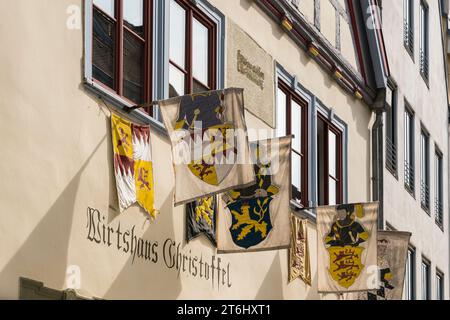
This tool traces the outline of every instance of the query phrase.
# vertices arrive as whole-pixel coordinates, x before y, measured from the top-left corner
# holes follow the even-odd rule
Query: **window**
[[[427,260],[422,260],[421,269],[421,278],[422,296],[422,300],[430,300],[430,273],[430,264]]]
[[[421,145],[420,149],[421,165],[421,174],[420,193],[421,205],[423,209],[429,212],[430,204],[430,195],[429,172],[429,136],[427,132],[422,129],[421,134]]]
[[[423,78],[428,82],[429,72],[429,30],[428,5],[423,1],[421,1],[420,8],[420,51],[419,49],[420,55],[420,72]]]
[[[436,300],[444,300],[444,278],[443,273],[437,270],[436,273]]]
[[[192,4],[192,1],[184,0],[170,0],[169,61],[169,96],[172,97],[186,94],[211,90],[216,89],[216,24],[212,21],[201,11]]]
[[[414,56],[414,0],[403,0],[404,18],[404,43],[405,47],[412,57]]]
[[[442,154],[436,147],[435,156],[435,216],[436,222],[439,226],[443,227],[443,170],[443,163]]]
[[[318,113],[317,124],[317,146],[318,196],[318,201],[319,205],[333,205],[342,203],[343,199],[342,166],[342,132],[338,129],[328,120],[323,116]]]
[[[415,191],[415,180],[414,157],[414,116],[412,112],[407,108],[405,108],[405,115],[404,113],[405,121],[404,127],[405,145],[405,173],[404,171],[405,179],[405,187],[413,196]]]
[[[308,207],[308,165],[307,161],[308,141],[308,123],[307,119],[308,113],[308,104],[288,86],[280,80],[277,92],[277,104],[278,108],[277,121],[277,136],[283,136],[291,134],[295,136],[292,142],[292,160],[291,164],[292,168],[291,178],[292,182],[292,199],[304,207]]]
[[[104,87],[130,102],[134,104],[139,104],[152,101],[151,82],[152,75],[151,64],[151,26],[152,14],[151,1],[137,0],[93,0],[92,53],[92,78]]]
[[[391,99],[390,103],[391,107],[387,110],[386,115],[386,167],[393,175],[397,177],[397,158],[398,160],[397,151],[397,89],[391,89]]]
[[[407,300],[415,300],[415,250],[411,248],[408,250],[406,266],[404,295],[404,299]]]

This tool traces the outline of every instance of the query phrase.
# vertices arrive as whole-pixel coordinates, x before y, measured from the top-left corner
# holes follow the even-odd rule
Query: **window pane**
[[[115,17],[115,0],[94,0],[93,2],[95,6],[96,6],[101,9],[106,13],[112,17]]]
[[[93,77],[107,86],[115,90],[115,55],[114,50],[116,42],[115,22],[98,10],[94,8],[93,33],[93,60],[92,64],[93,70]]]
[[[285,93],[280,89],[278,89],[277,92],[277,115],[276,113],[277,121],[277,135],[278,137],[282,137],[286,135],[286,117],[287,101],[287,97]]]
[[[292,100],[291,109],[291,133],[295,135],[294,140],[293,138],[292,145],[293,149],[301,153],[302,149],[302,111],[301,107],[297,102],[293,101]]]
[[[143,0],[124,0],[123,5],[124,25],[126,26],[141,36],[145,35],[144,34],[144,4]]]
[[[334,179],[330,178],[329,179],[329,203],[327,204],[332,205],[336,205],[337,203],[337,183]]]
[[[124,49],[123,72],[123,84],[124,96],[133,101],[139,103],[143,102],[144,74],[144,43],[125,29],[124,34]]]
[[[301,200],[301,167],[301,161],[302,161],[301,157],[297,154],[293,152],[292,153],[292,175],[291,180],[292,178],[293,191],[292,198],[296,200]]]
[[[329,175],[330,175],[336,178],[337,178],[337,157],[336,152],[337,142],[337,138],[336,134],[331,131],[329,131],[328,136],[328,155]]]
[[[208,66],[209,64],[209,30],[202,24],[194,18],[193,21],[193,28],[192,37],[193,45],[192,49],[193,65],[193,77],[203,83],[207,85],[209,82],[208,72],[209,72]]]
[[[183,95],[185,94],[185,78],[184,73],[183,73],[171,64],[169,67],[169,96],[172,97]]]
[[[176,1],[172,0],[170,2],[170,35],[169,33],[170,41],[169,47],[170,55],[170,59],[182,68],[185,68],[185,44],[186,34],[185,30],[186,26],[186,12]]]

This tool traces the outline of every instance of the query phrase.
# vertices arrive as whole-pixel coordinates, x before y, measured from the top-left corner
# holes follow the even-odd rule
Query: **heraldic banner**
[[[411,233],[407,232],[387,231],[379,231],[377,236],[378,248],[378,264],[380,287],[377,291],[361,292],[357,295],[357,299],[362,300],[402,300],[406,267],[406,261]]]
[[[309,249],[308,236],[307,223],[308,223],[306,219],[301,219],[294,215],[291,215],[291,226],[292,230],[291,237],[291,245],[289,251],[289,281],[291,282],[299,278],[306,284],[311,286],[311,271]]]
[[[256,179],[256,183],[248,187],[231,190],[219,196],[218,235],[218,253],[243,252],[265,250],[271,250],[289,247],[291,234],[290,217],[290,201],[291,181],[290,177],[291,153],[291,146],[292,136],[255,142],[250,144]]]
[[[216,227],[217,205],[216,196],[212,196],[199,199],[186,205],[186,224],[187,228],[186,233],[188,242],[199,236],[203,233],[209,239],[214,246],[216,246]]]
[[[336,206],[317,207],[317,230],[318,262],[318,291],[322,293],[341,293],[372,290],[377,290],[379,286],[376,280],[377,260],[377,227],[378,203],[371,203],[367,204],[344,204]]]
[[[153,169],[150,139],[150,130],[149,126],[143,126],[132,123],[112,113],[111,118],[112,139],[114,156],[114,164],[116,184],[120,210],[122,212],[137,201],[151,217],[155,217],[156,213],[154,206]]]
[[[218,194],[237,187],[245,186],[254,183],[255,179],[252,165],[249,158],[249,148],[246,125],[244,119],[243,90],[234,88],[195,94],[168,99],[159,103],[164,123],[170,137],[172,146],[172,154],[175,177],[175,206],[191,202],[197,199]]]

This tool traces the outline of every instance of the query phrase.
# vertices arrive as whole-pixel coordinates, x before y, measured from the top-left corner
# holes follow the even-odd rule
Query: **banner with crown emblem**
[[[318,278],[318,291],[322,293],[342,293],[360,291],[375,290],[379,288],[376,278],[377,262],[377,225],[378,203],[370,203],[366,204],[344,204],[336,206],[317,207]]]
[[[187,231],[186,229],[187,242],[189,242],[200,235],[204,234],[215,247],[216,245],[216,227],[217,205],[216,196],[212,196],[199,199],[186,205],[186,221]]]
[[[218,235],[218,253],[243,252],[265,250],[271,250],[289,247],[291,234],[290,215],[290,203],[291,181],[290,177],[291,151],[291,136],[255,142],[250,144],[252,162],[254,163],[254,172],[256,176],[256,183],[250,186],[231,190],[219,196]]]
[[[307,226],[308,222],[306,219],[301,219],[293,214],[291,216],[291,225],[292,229],[291,244],[289,251],[289,281],[291,282],[299,278],[306,284],[311,286],[311,270],[309,250],[308,235],[308,230]]]
[[[252,165],[249,159],[249,148],[246,125],[244,119],[243,90],[234,88],[188,95],[161,101],[159,105],[165,126],[168,131],[172,146],[172,155],[175,177],[175,206],[191,202],[197,199],[221,193],[234,188],[253,184],[255,179]]]
[[[150,140],[150,130],[149,126],[138,125],[126,120],[115,114],[111,114],[111,119],[112,141],[113,147],[115,176],[120,212],[122,212],[137,201],[145,210],[149,214],[154,218],[157,212],[154,207],[153,168]]]
[[[362,292],[355,294],[357,300],[401,300],[403,293],[404,283],[406,268],[406,261],[411,233],[407,232],[389,231],[378,231],[377,239],[378,245],[378,261],[379,281],[380,287],[377,291]]]

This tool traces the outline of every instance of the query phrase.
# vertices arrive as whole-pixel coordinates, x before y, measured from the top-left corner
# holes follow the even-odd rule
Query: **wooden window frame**
[[[322,181],[324,188],[324,204],[327,205],[329,204],[329,178],[331,178],[337,182],[336,204],[343,204],[343,132],[339,129],[328,119],[322,114],[318,113],[318,120],[322,121],[325,125],[324,145],[323,156],[325,165],[323,169],[324,173],[323,181]],[[331,176],[329,172],[329,133],[331,130],[336,136],[336,158],[336,169],[337,177]]]
[[[189,94],[193,93],[194,81],[199,83],[208,90],[215,90],[217,86],[216,76],[217,78],[217,64],[216,60],[217,54],[217,27],[216,23],[207,17],[205,13],[195,6],[188,0],[173,0],[186,11],[185,40],[185,69],[184,69],[169,58],[169,66],[171,65],[184,74],[185,80],[185,94]],[[209,68],[208,77],[208,84],[203,83],[193,77],[193,63],[192,44],[193,40],[192,27],[194,17],[208,29],[208,64]],[[170,76],[168,80],[170,84]]]
[[[386,163],[386,167],[391,174],[398,180],[398,87],[394,86],[390,88],[392,95],[391,107],[386,113],[386,157],[385,161]]]
[[[421,299],[424,300],[431,300],[431,264],[429,260],[423,257],[421,263]],[[426,273],[424,279],[424,266],[425,268]],[[425,286],[426,284],[426,288],[424,288],[424,280],[426,281]],[[424,292],[426,295],[426,297],[424,297]]]
[[[414,62],[414,0],[404,0],[403,2],[404,10],[403,19],[404,33],[403,38],[404,46]],[[406,8],[406,3],[408,4],[408,8]]]
[[[152,38],[153,5],[151,0],[144,0],[144,15],[143,19],[144,25],[144,35],[140,36],[124,24],[123,9],[123,0],[114,0],[114,8],[115,12],[113,17],[92,2],[92,15],[96,9],[110,19],[115,22],[116,41],[114,51],[115,60],[114,65],[114,79],[115,89],[111,88],[96,78],[92,75],[92,81],[99,85],[103,88],[124,100],[124,101],[133,105],[138,102],[133,101],[123,95],[123,86],[124,72],[123,68],[124,40],[124,29],[131,33],[132,36],[139,39],[139,41],[144,42],[144,68],[143,103],[148,103],[152,102],[153,96],[152,87],[153,83],[152,78],[153,67],[152,62],[153,56],[152,51]],[[145,108],[149,115],[152,115],[152,108]],[[93,58],[94,50],[92,50],[90,59],[93,67]],[[93,22],[92,24],[91,37],[93,37]]]
[[[285,121],[286,125],[286,134],[288,135],[292,134],[292,120],[291,115],[292,101],[295,101],[301,107],[302,121],[302,135],[301,139],[302,147],[301,154],[300,154],[292,149],[292,153],[293,152],[300,156],[302,160],[301,175],[301,189],[302,187],[301,205],[305,207],[309,207],[308,172],[309,165],[308,160],[308,103],[297,93],[289,86],[283,80],[279,79],[278,84],[278,89],[283,92],[286,96],[286,117]]]
[[[411,289],[410,294],[412,296],[406,297],[408,301],[409,300],[416,300],[416,252],[415,248],[411,247],[409,247],[407,253],[407,257],[406,266],[407,270],[405,272],[405,295],[407,292],[408,283]]]
[[[409,105],[405,104],[404,119],[404,129],[405,157],[405,161],[404,170],[405,168],[404,177],[404,184],[407,191],[415,198],[415,134],[414,136],[415,128],[415,117],[414,112],[410,109]],[[407,133],[406,124],[406,119],[407,115],[410,119],[410,125],[409,130]],[[409,154],[407,154],[406,147],[409,143]],[[407,160],[407,155],[411,160],[409,163]]]
[[[421,0],[420,3],[419,21],[420,27],[419,35],[420,39],[419,44],[419,53],[420,69],[420,73],[423,79],[428,87],[429,81],[429,21],[429,8],[427,3],[423,0]]]
[[[436,282],[436,300],[445,300],[445,277],[444,273],[437,269],[436,270],[436,274],[435,278]],[[439,282],[439,286],[438,288],[438,284]]]
[[[420,191],[421,195],[420,198],[421,206],[423,210],[430,214],[430,153],[430,136],[428,132],[422,127],[420,137],[420,158],[421,164],[420,162],[421,167],[420,178]],[[425,163],[422,162],[425,161]]]
[[[437,225],[443,230],[444,226],[444,216],[443,212],[444,200],[443,183],[444,179],[443,174],[443,155],[436,145],[435,147],[434,160],[435,170],[435,178],[434,176],[435,182],[435,220]]]

